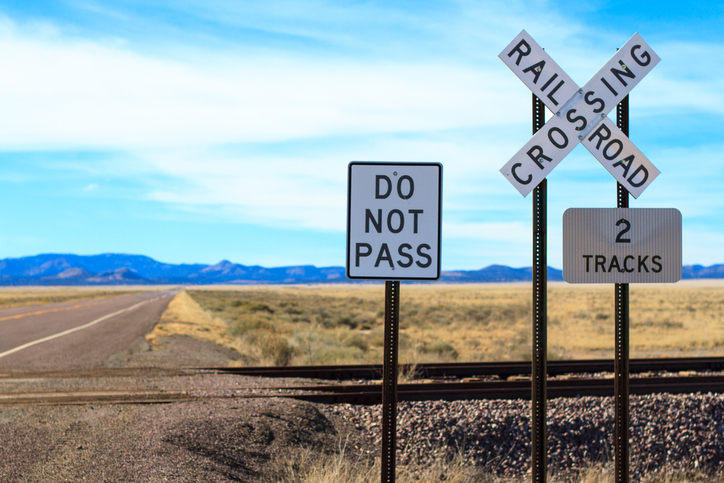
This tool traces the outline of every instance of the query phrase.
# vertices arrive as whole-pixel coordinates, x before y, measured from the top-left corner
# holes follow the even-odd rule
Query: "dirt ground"
[[[235,398],[161,404],[85,404],[77,405],[0,407],[0,482],[252,482],[279,481],[297,454],[306,452],[327,453],[341,450],[339,441],[345,441],[345,452],[351,455],[366,453],[371,448],[354,430],[331,414],[325,406],[285,399],[247,399]],[[239,356],[231,350],[185,336],[171,336],[157,341],[156,350],[152,351],[146,339],[139,339],[127,350],[110,358],[108,367],[163,367],[167,368],[224,366]],[[93,382],[104,387],[127,389],[132,386],[177,389],[179,384],[195,385],[195,380],[148,375],[138,378],[110,378]],[[56,388],[91,383],[70,379],[10,379],[0,373],[0,395],[22,390],[51,391]],[[229,378],[205,375],[204,384],[231,384]],[[269,385],[272,381],[248,378],[233,384]]]

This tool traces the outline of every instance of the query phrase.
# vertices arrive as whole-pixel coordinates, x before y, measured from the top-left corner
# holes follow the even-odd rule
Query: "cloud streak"
[[[474,265],[518,258],[526,265],[530,200],[521,198],[497,171],[530,138],[530,92],[496,57],[523,26],[581,86],[632,34],[626,21],[594,29],[564,5],[534,2],[452,2],[424,4],[414,11],[403,4],[367,2],[347,7],[324,1],[253,3],[152,1],[144,7],[86,0],[74,3],[69,15],[41,21],[0,17],[0,106],[0,153],[27,156],[26,166],[40,167],[79,181],[76,191],[90,199],[128,198],[164,208],[157,216],[203,217],[212,222],[309,231],[337,236],[345,230],[346,166],[352,160],[435,161],[444,164],[444,235],[457,254],[442,258],[457,261],[476,254]],[[722,225],[719,202],[708,199],[720,191],[721,140],[717,128],[724,119],[724,70],[716,60],[724,54],[724,47],[718,38],[694,42],[657,34],[658,42],[641,33],[663,60],[632,94],[633,140],[663,173],[637,202],[638,206],[678,206],[692,221]],[[613,180],[581,147],[551,175],[551,234],[560,228],[559,211],[578,203],[607,204],[605,183]],[[686,248],[716,260],[718,228],[702,238],[694,235],[693,226]],[[39,177],[28,168],[0,175],[8,183],[31,182]],[[676,127],[679,119],[697,119],[700,125]],[[678,132],[700,130],[696,141]],[[591,6],[584,13],[591,19],[600,7]],[[709,175],[692,169],[691,159]]]
[[[510,89],[500,73],[491,74],[469,66],[438,64],[308,60],[300,60],[280,54],[269,57],[217,56],[213,65],[156,58],[113,46],[63,38],[53,41],[25,37],[5,21],[0,28],[0,60],[8,69],[0,81],[0,99],[6,115],[0,120],[0,148],[11,150],[43,147],[47,149],[131,149],[209,145],[250,142],[269,142],[310,137],[391,132],[441,130],[514,120],[499,103],[499,96]],[[481,116],[497,104],[502,116]]]

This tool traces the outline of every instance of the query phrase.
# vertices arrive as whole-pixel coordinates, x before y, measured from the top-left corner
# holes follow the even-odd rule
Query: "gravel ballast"
[[[530,469],[530,402],[521,400],[403,402],[398,405],[398,461],[403,464],[429,465],[436,458],[462,451],[465,459],[500,476],[522,476]],[[724,395],[702,394],[680,395],[657,394],[648,396],[630,396],[631,418],[631,472],[634,479],[657,471],[677,469],[695,470],[708,473],[721,471],[724,464]],[[592,465],[610,462],[613,457],[614,409],[612,398],[582,397],[548,400],[548,470],[555,474],[574,473]],[[338,405],[332,409],[359,430],[365,432],[376,448],[381,444],[381,406]]]

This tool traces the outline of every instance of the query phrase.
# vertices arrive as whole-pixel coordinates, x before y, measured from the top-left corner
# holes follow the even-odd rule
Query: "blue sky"
[[[498,171],[530,137],[530,92],[496,56],[524,28],[580,86],[637,31],[662,60],[631,94],[630,138],[662,173],[631,207],[679,208],[683,216],[683,263],[724,264],[724,65],[724,7],[718,2],[643,2],[498,1],[380,2],[160,0],[98,1],[92,0],[0,1],[0,204],[0,258],[55,252],[145,254],[163,262],[215,263],[224,258],[241,264],[344,266],[347,164],[351,161],[430,161],[444,164],[442,269],[476,269],[496,263],[518,266],[531,265],[531,199],[522,197]],[[561,216],[568,207],[615,207],[615,179],[580,145],[549,175],[549,264],[561,267]]]

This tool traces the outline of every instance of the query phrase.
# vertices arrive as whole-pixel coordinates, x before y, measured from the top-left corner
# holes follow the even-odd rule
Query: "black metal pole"
[[[629,405],[629,284],[615,284],[615,357],[614,366],[615,390],[614,394],[615,416],[615,483],[629,483],[629,426],[630,422]],[[625,135],[629,137],[629,99],[627,95],[617,106],[617,125]],[[629,194],[627,189],[617,182],[617,208],[629,208]]]
[[[382,483],[395,483],[396,445],[397,376],[398,362],[399,307],[399,295],[400,281],[385,281],[385,327],[383,373],[382,432],[381,479]]]
[[[547,397],[547,247],[546,243],[547,231],[547,180],[545,179],[533,190],[533,281],[532,348],[531,441],[532,450],[531,459],[533,483],[545,483],[547,470],[547,433],[546,429]],[[545,120],[544,104],[537,96],[533,95],[533,134],[543,127]]]

